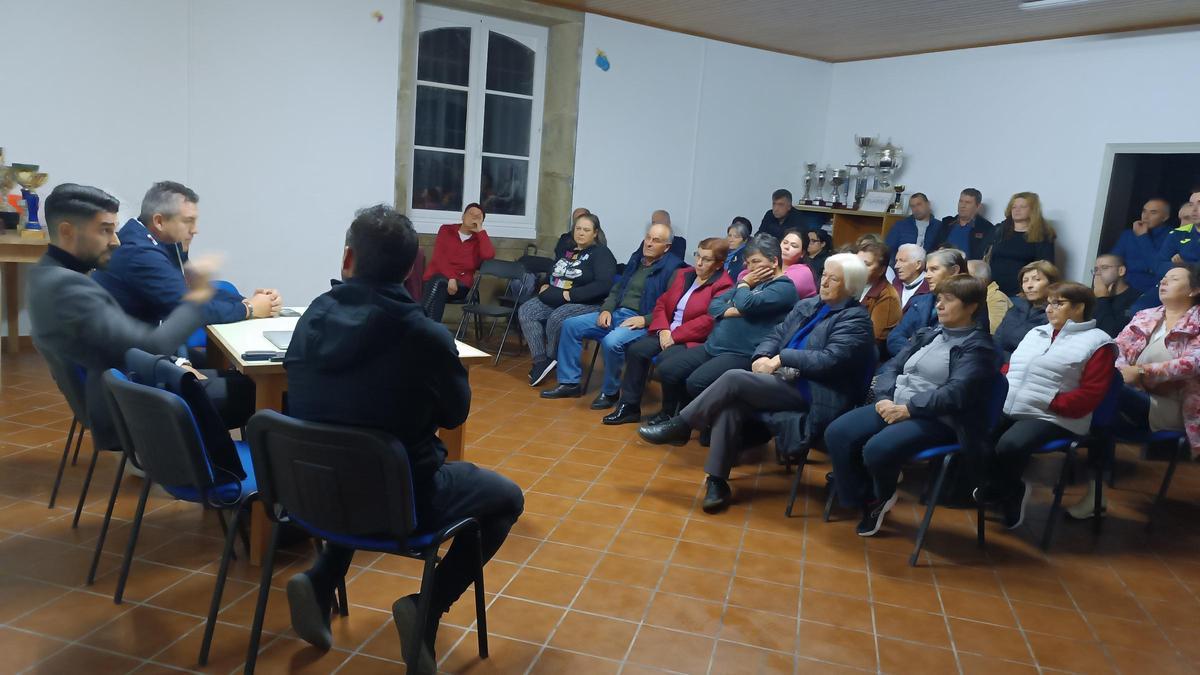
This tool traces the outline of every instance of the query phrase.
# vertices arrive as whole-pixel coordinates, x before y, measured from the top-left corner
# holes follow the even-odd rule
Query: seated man
[[[926,250],[922,247],[915,244],[902,244],[894,258],[894,265],[896,276],[893,285],[900,297],[901,310],[906,312],[917,297],[930,293],[930,288],[926,278],[925,270]]]
[[[937,250],[929,254],[926,259],[926,277],[931,292],[918,297],[905,311],[900,322],[889,335],[886,342],[888,354],[894,356],[904,349],[909,340],[921,329],[938,326],[938,315],[936,309],[936,296],[938,284],[952,276],[965,272],[967,268],[963,254],[960,250],[946,248]],[[987,310],[979,307],[982,316]],[[985,318],[980,325],[988,325]]]
[[[998,285],[993,279],[990,265],[982,260],[969,260],[967,264],[969,274],[983,283],[986,289],[986,303],[989,332],[994,334],[1013,304],[1011,299],[1000,290]]]
[[[587,339],[599,340],[604,356],[604,378],[600,393],[590,406],[594,411],[613,407],[617,401],[626,345],[643,336],[651,320],[651,313],[660,295],[665,292],[675,270],[683,265],[682,260],[668,251],[674,238],[670,225],[652,224],[646,231],[642,247],[631,256],[622,275],[617,279],[599,311],[575,316],[563,322],[558,344],[557,371],[558,386],[540,393],[542,398],[551,399],[580,397],[581,393],[580,380],[582,373],[582,340]]]
[[[456,428],[466,420],[472,399],[467,373],[460,361],[451,334],[428,317],[401,286],[418,252],[417,236],[409,219],[385,204],[359,211],[348,230],[343,257],[341,282],[315,300],[297,324],[284,364],[288,376],[290,414],[300,419],[381,430],[394,435],[404,446],[411,467],[416,515],[422,532],[432,532],[469,516],[479,519],[484,561],[491,559],[524,509],[520,487],[500,475],[465,462],[445,463],[446,449],[435,434],[436,428]],[[347,572],[355,550],[327,545],[312,568],[289,579],[287,589],[293,627],[304,640],[324,650],[332,644],[329,620],[334,591]],[[408,672],[433,673],[434,645],[440,618],[474,581],[474,569],[479,563],[471,537],[456,537],[435,571],[430,614],[419,664],[408,664]],[[396,599],[392,610],[402,643],[410,639],[417,617],[416,594]],[[404,645],[404,654],[412,654],[411,645]]]
[[[1122,232],[1110,253],[1123,259],[1127,272],[1126,281],[1142,294],[1156,289],[1158,281],[1161,277],[1158,273],[1158,254],[1172,229],[1165,225],[1170,218],[1170,202],[1160,197],[1149,199],[1144,205],[1140,219],[1132,223],[1129,229]]]
[[[895,265],[895,256],[903,244],[915,244],[927,251],[935,249],[934,244],[941,239],[942,223],[933,216],[928,198],[924,193],[916,192],[909,199],[910,215],[904,219],[893,224],[886,235],[885,241],[893,257],[888,261],[889,265]]]
[[[46,360],[56,379],[77,377],[74,368],[86,369],[86,404],[93,441],[99,448],[110,449],[120,446],[102,383],[102,373],[109,368],[124,368],[125,352],[133,347],[155,354],[172,354],[189,335],[205,323],[203,306],[213,298],[213,291],[202,265],[189,265],[184,268],[188,288],[179,302],[161,323],[151,324],[130,317],[107,291],[88,275],[91,270],[105,267],[120,243],[116,235],[119,201],[96,187],[66,183],[58,185],[45,200],[45,220],[51,242],[44,257],[28,272],[27,299],[34,345]],[[230,415],[225,402],[214,397],[214,403],[228,423]]]
[[[808,221],[810,215],[794,207],[792,194],[789,190],[780,188],[774,191],[772,195],[772,206],[763,216],[758,231],[754,234],[768,234],[780,241],[789,229],[795,229],[802,233],[801,240],[807,241],[806,233],[810,229]]]
[[[742,425],[754,413],[770,411],[808,411],[804,429],[809,441],[822,438],[826,425],[861,402],[868,369],[874,365],[875,339],[870,317],[856,299],[862,293],[867,277],[867,268],[855,254],[837,254],[827,259],[818,297],[801,300],[755,349],[752,371],[731,370],[724,373],[676,416],[664,422],[639,428],[639,436],[652,443],[687,441],[693,428],[712,428],[711,443],[705,470],[707,474],[703,511],[713,514],[729,506],[732,493],[727,480],[742,448]]]
[[[957,215],[943,218],[940,237],[929,250],[946,247],[955,248],[963,252],[965,258],[974,259],[983,259],[992,240],[994,225],[980,214],[982,196],[980,190],[973,188],[966,188],[961,192],[957,206]]]
[[[1190,197],[1180,208],[1178,214],[1180,224],[1167,234],[1157,255],[1157,277],[1156,282],[1177,264],[1194,264],[1200,261],[1200,238],[1197,231],[1197,223],[1200,223],[1200,185],[1191,191]]]
[[[1095,296],[1095,305],[1093,313],[1097,328],[1115,338],[1129,322],[1133,315],[1133,307],[1143,293],[1128,283],[1126,266],[1122,258],[1114,254],[1106,254],[1097,257],[1093,272],[1093,282],[1092,289]]]
[[[163,181],[153,185],[144,196],[139,217],[128,221],[118,233],[121,245],[113,254],[106,268],[93,274],[93,278],[115,298],[127,314],[153,325],[159,323],[177,307],[188,290],[182,268],[187,259],[186,251],[197,231],[198,213],[198,195],[180,182]],[[262,288],[249,299],[225,289],[218,292],[204,308],[206,322],[210,324],[230,323],[247,319],[276,316],[282,308],[282,301],[277,291]]]
[[[429,264],[424,273],[425,286],[422,307],[429,317],[440,323],[443,317],[446,303],[451,300],[462,301],[466,299],[475,280],[475,276],[484,261],[495,258],[495,249],[484,227],[485,213],[482,206],[472,202],[464,210],[461,223],[442,225],[437,235]]]

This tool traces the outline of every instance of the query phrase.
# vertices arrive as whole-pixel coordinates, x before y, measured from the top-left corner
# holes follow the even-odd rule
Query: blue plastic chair
[[[411,473],[405,448],[392,436],[381,431],[300,421],[266,409],[255,414],[248,423],[247,433],[261,500],[273,525],[263,567],[245,671],[250,674],[254,670],[282,523],[290,523],[331,544],[353,549],[389,553],[425,561],[418,603],[418,619],[405,659],[414,674],[423,642],[425,621],[437,619],[429,616],[434,577],[441,544],[461,534],[473,535],[479,562],[474,583],[480,658],[488,656],[482,544],[478,520],[468,517],[436,532],[421,531],[416,515]]]
[[[192,409],[179,394],[156,387],[133,382],[121,371],[112,368],[103,375],[118,435],[125,450],[117,472],[118,476],[101,529],[87,583],[92,584],[111,519],[112,508],[126,461],[132,460],[145,474],[114,596],[114,602],[121,603],[150,489],[156,482],[175,498],[217,510],[227,534],[219,573],[215,585],[199,659],[200,665],[205,665],[236,534],[240,532],[241,517],[257,488],[247,444],[239,441],[234,444],[246,478],[242,478],[210,462],[205,442]],[[223,514],[227,510],[233,510],[232,522],[226,525]],[[178,368],[168,361],[161,360],[159,368]]]
[[[1152,504],[1145,529],[1148,533],[1153,531],[1156,516],[1160,511],[1165,501],[1168,490],[1179,461],[1180,456],[1190,452],[1190,443],[1187,435],[1184,431],[1169,430],[1151,433],[1148,444],[1172,444],[1173,450],[1163,480]]]

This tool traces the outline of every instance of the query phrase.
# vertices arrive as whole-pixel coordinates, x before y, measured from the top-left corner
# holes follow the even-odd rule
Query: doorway
[[[1140,217],[1142,208],[1147,200],[1157,197],[1165,198],[1171,205],[1171,217],[1162,227],[1175,227],[1179,225],[1177,214],[1179,207],[1188,199],[1191,189],[1200,183],[1200,143],[1165,143],[1161,144],[1108,144],[1096,211],[1096,222],[1093,229],[1091,250],[1095,254],[1111,250],[1122,232]]]

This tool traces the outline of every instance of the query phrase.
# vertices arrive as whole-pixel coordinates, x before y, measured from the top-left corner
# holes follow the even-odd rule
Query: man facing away
[[[404,445],[411,468],[416,516],[423,532],[434,532],[467,516],[479,519],[485,563],[496,553],[523,511],[523,494],[518,486],[503,476],[466,462],[446,462],[446,449],[435,433],[437,429],[461,426],[469,413],[471,393],[466,370],[460,362],[452,335],[425,314],[403,286],[418,252],[417,234],[408,218],[387,205],[378,205],[359,212],[349,228],[343,253],[342,280],[312,303],[296,325],[285,361],[289,390],[289,414],[302,420],[375,429],[391,433]],[[289,579],[287,589],[293,627],[303,639],[324,650],[333,644],[329,621],[334,590],[347,572],[355,550],[327,545],[312,568]],[[472,540],[457,537],[436,569],[430,613],[419,664],[409,664],[409,673],[433,673],[434,647],[439,619],[473,582],[477,562]],[[402,642],[410,639],[417,617],[416,594],[396,599],[392,610]]]

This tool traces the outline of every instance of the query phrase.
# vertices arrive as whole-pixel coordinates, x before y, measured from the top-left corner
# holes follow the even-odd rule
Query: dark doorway
[[[1143,153],[1116,153],[1114,158],[1097,254],[1111,250],[1121,233],[1140,217],[1142,208],[1146,201],[1155,197],[1165,198],[1171,203],[1171,219],[1161,227],[1175,227],[1179,225],[1177,215],[1178,209],[1190,197],[1190,190],[1200,183],[1200,154],[1166,153],[1161,154]]]

